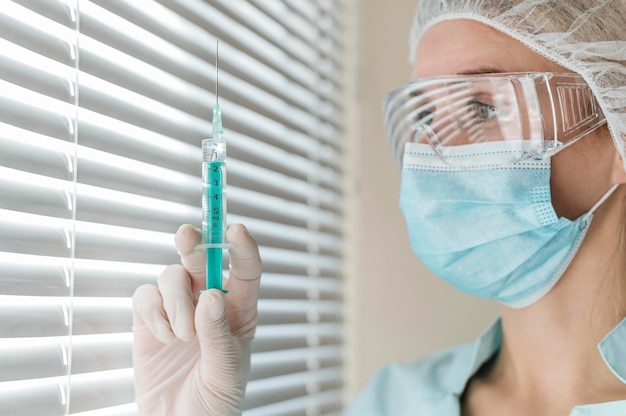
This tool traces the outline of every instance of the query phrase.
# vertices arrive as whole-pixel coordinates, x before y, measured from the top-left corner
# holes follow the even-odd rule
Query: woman
[[[414,50],[413,83],[390,94],[386,102],[386,125],[392,150],[405,155],[400,202],[406,218],[412,247],[429,268],[464,291],[501,300],[501,318],[474,343],[448,350],[410,364],[390,366],[378,373],[347,414],[352,415],[626,415],[626,302],[624,298],[626,218],[624,214],[625,181],[623,142],[626,138],[626,35],[623,29],[624,1],[421,1],[413,31]],[[545,98],[548,85],[555,94],[554,111]],[[554,130],[564,146],[554,146]],[[608,123],[604,122],[595,104],[599,105]]]
[[[626,37],[623,28],[625,1],[472,0],[421,0],[413,30],[414,82],[390,94],[386,102],[386,123],[393,154],[404,160],[401,202],[413,248],[427,266],[460,289],[502,301],[501,317],[474,343],[450,349],[406,365],[393,365],[381,370],[348,410],[348,415],[626,415],[626,301],[623,293],[626,223],[623,211],[625,194],[624,143],[626,136]],[[159,279],[159,288],[145,285],[135,295],[135,345],[136,393],[141,414],[239,415],[249,364],[249,342],[254,331],[260,262],[255,243],[241,225],[230,230],[229,239],[239,247],[231,252],[230,295],[209,291],[195,299],[204,263],[201,255],[192,250],[199,237],[193,228],[183,226],[176,237],[183,265],[169,267]],[[178,342],[197,335],[198,343]]]

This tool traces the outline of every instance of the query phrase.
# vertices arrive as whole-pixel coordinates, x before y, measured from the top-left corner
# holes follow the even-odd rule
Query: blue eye
[[[481,121],[486,121],[497,115],[496,114],[496,109],[494,106],[487,104],[474,100],[470,104],[473,108],[478,121],[483,122]]]

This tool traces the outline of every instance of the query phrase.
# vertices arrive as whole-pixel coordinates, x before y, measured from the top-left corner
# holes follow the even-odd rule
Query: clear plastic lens
[[[493,141],[515,141],[520,143],[519,153],[513,161],[509,155],[502,163],[509,163],[531,157],[540,158],[549,155],[604,123],[604,119],[587,84],[578,75],[543,73],[518,73],[444,77],[435,77],[418,80],[390,93],[385,99],[385,119],[389,142],[398,162],[406,142],[429,143],[444,160],[450,147]]]

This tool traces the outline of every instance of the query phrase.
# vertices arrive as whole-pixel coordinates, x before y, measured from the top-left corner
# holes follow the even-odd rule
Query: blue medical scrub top
[[[460,398],[468,381],[475,372],[499,350],[502,338],[502,326],[499,318],[474,342],[442,351],[408,364],[394,364],[386,366],[375,375],[368,385],[357,397],[347,411],[346,416],[457,416],[461,414]],[[626,384],[626,318],[597,345],[606,364],[616,377]],[[578,406],[571,411],[570,416],[626,416],[626,400]]]

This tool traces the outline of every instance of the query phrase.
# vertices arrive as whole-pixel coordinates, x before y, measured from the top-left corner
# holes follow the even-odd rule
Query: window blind
[[[244,222],[259,242],[264,268],[259,305],[259,325],[253,349],[251,378],[247,388],[244,416],[333,415],[342,411],[342,201],[344,129],[342,71],[343,10],[340,0],[208,0],[4,0],[0,9],[0,415],[78,415],[83,416],[136,415],[132,379],[132,292],[141,284],[154,282],[165,265],[178,262],[172,236],[181,223],[200,224],[200,142],[211,131],[210,116],[215,97],[215,40],[219,38],[219,93],[229,150],[228,173],[228,223]]]

